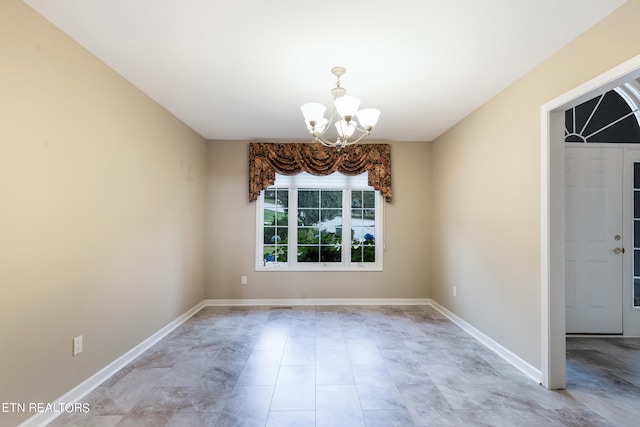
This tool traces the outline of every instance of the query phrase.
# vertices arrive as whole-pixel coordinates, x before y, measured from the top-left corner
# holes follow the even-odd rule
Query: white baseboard
[[[433,300],[430,304],[446,317],[505,360],[518,369],[524,374],[533,380],[540,384],[542,381],[542,372],[507,349],[448,310]]]
[[[208,299],[204,300],[204,306],[295,306],[326,305],[430,305],[431,299],[401,298],[330,298],[328,299]]]
[[[630,334],[628,335],[623,333],[623,334],[608,335],[604,334],[579,334],[567,333],[565,338],[593,338],[612,339],[619,338],[617,339],[624,338],[640,338],[640,335],[634,334]]]
[[[82,398],[139,356],[204,307],[204,300],[182,315],[146,339],[135,347],[95,374],[59,398],[54,403],[54,407],[59,407],[61,403],[71,403],[80,402]],[[41,412],[31,417],[17,427],[43,427],[52,422],[61,413],[49,412]]]

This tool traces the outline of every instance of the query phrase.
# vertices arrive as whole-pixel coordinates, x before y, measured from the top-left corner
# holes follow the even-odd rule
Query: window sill
[[[321,271],[330,272],[361,272],[365,271],[370,272],[379,272],[383,271],[383,266],[378,264],[370,265],[363,264],[345,265],[332,265],[320,263],[310,266],[291,266],[284,264],[273,263],[273,264],[262,265],[256,266],[255,271],[260,272],[317,272]]]

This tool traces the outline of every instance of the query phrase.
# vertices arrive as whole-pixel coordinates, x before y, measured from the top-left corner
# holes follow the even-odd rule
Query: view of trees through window
[[[299,262],[342,262],[342,190],[334,190],[300,189],[298,193],[298,227],[297,231],[298,245],[297,257]]]
[[[286,263],[294,261],[298,263],[343,263],[347,261],[360,264],[376,262],[376,202],[377,194],[375,190],[326,189],[318,188],[285,188],[271,187],[263,192],[263,223],[262,258],[264,263]]]
[[[288,258],[288,243],[289,239],[288,222],[288,197],[289,191],[286,189],[270,189],[265,191],[264,196],[264,232],[264,245],[263,252],[265,261],[270,262],[287,262]]]
[[[373,233],[373,225],[375,222],[375,191],[353,191],[351,195],[351,221],[352,235],[351,262],[375,262],[375,236]]]

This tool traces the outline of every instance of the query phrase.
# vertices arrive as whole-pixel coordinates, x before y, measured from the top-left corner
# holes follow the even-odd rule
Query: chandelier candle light
[[[334,100],[334,106],[330,119],[324,117],[326,109],[325,105],[318,103],[308,103],[300,106],[308,129],[313,136],[313,141],[329,147],[335,147],[339,150],[343,147],[357,143],[363,138],[371,134],[373,128],[377,122],[380,114],[380,110],[373,108],[358,110],[361,101],[358,97],[346,95],[346,90],[340,86],[340,78],[347,70],[343,67],[335,67],[330,70],[337,78],[336,87],[331,90]],[[338,135],[337,139],[334,143],[325,138],[325,134],[336,116],[336,114],[340,117],[336,119],[335,125]],[[361,133],[355,140],[349,140],[357,130]],[[360,125],[355,121],[354,117],[358,118]]]

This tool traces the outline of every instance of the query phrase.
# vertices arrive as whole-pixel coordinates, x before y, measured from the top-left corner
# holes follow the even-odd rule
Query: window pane
[[[308,226],[315,225],[319,223],[319,209],[300,209],[298,212],[298,225]]]
[[[322,262],[341,262],[341,258],[342,252],[340,246],[336,247],[337,246],[320,246],[320,258]]]
[[[266,190],[264,194],[264,224],[273,225],[279,224],[282,225],[286,225],[287,217],[288,190],[276,189],[272,189],[270,190]]]
[[[318,228],[302,227],[298,227],[298,243],[303,245],[308,244],[319,244],[320,234]]]
[[[265,263],[270,262],[287,262],[288,222],[288,189],[284,188],[273,188],[265,190],[263,204],[264,208],[263,213],[263,221],[265,225],[263,228],[263,260]]]
[[[279,226],[287,226],[288,224],[288,211],[285,209],[278,208],[278,209],[275,213],[275,220],[276,220],[275,224]]]
[[[263,251],[264,257],[264,262],[287,262],[288,259],[287,254],[287,246],[277,245],[279,246],[265,246]]]
[[[321,192],[321,201],[322,199],[321,208],[342,208],[342,191],[339,190],[335,191],[325,191],[327,190]]]
[[[375,246],[363,246],[363,258],[364,258],[363,262],[375,262]]]
[[[351,261],[359,263],[366,262],[375,262],[375,245],[368,245],[362,244],[364,245],[360,245],[352,246],[352,252]]]
[[[276,251],[277,258],[277,262],[287,262],[288,260],[288,250],[287,246],[277,246]]]
[[[264,244],[268,244],[271,245],[275,244],[280,245],[286,244],[288,241],[288,229],[286,228],[264,227]]]
[[[358,191],[355,197],[352,195],[351,224],[351,236],[352,248],[351,261],[359,263],[366,262],[375,262],[375,221],[376,217],[375,206],[375,191]],[[361,205],[360,209],[357,205]]]
[[[281,244],[287,244],[288,242],[288,228],[279,228],[281,227],[277,228],[277,235],[279,238],[278,243]]]
[[[298,190],[298,208],[315,208],[319,207],[319,200],[320,190]]]
[[[321,220],[323,224],[328,223],[326,222],[331,222],[330,226],[341,225],[342,223],[342,211],[339,209],[323,209],[322,211]]]
[[[277,205],[280,207],[287,208],[288,206],[288,189],[279,189],[277,193]]]
[[[275,246],[264,246],[263,251],[263,257],[264,261],[268,262],[272,262],[275,261]]]
[[[275,243],[274,239],[275,235],[275,227],[264,227],[264,238],[263,243],[268,244]]]
[[[276,223],[275,216],[275,212],[273,209],[265,207],[263,214],[263,223],[266,225],[275,225]]]
[[[634,216],[635,220],[633,222],[634,231],[633,248],[640,248],[640,207],[639,205],[640,191],[637,190],[640,189],[640,162],[634,162],[633,169],[634,190]],[[634,249],[634,255],[633,268],[634,274],[633,299],[633,307],[640,307],[640,276],[640,251]]]
[[[364,201],[364,208],[375,208],[375,191],[364,191],[363,197]]]
[[[362,191],[353,191],[352,194],[352,198],[351,207],[354,208],[363,208]]]
[[[335,229],[331,230],[322,230],[320,234],[320,243],[323,244],[339,244],[341,241],[341,234],[342,229],[340,227],[340,233],[338,234]]]
[[[351,262],[359,263],[362,262],[362,250],[360,246],[352,246],[351,249]]]
[[[373,219],[361,218],[352,218],[352,228],[353,240],[361,243],[368,242],[372,245],[375,241],[375,224]]]
[[[265,203],[269,203],[274,204],[276,196],[275,197],[276,191],[277,190],[266,190],[265,189],[264,198]]]
[[[287,225],[286,219],[287,215],[283,212],[277,212],[274,210],[269,208],[265,208],[264,213],[264,224],[274,226],[279,224],[282,225]]]
[[[319,262],[319,246],[298,246],[298,262]]]

